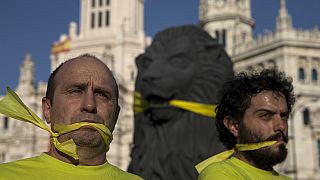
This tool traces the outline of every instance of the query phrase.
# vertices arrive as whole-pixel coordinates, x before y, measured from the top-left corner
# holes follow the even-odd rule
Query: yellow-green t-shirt
[[[87,180],[91,179],[98,180],[142,180],[140,177],[124,171],[112,165],[107,162],[101,165],[95,166],[76,166],[56,159],[44,153],[39,156],[31,158],[16,161],[3,164],[0,164],[0,180],[22,180],[20,179],[29,180],[61,180],[59,179],[68,180]]]
[[[286,176],[282,175],[281,175],[275,171],[267,171],[260,169],[257,168],[238,159],[234,157],[231,158],[220,162],[214,163],[205,168],[200,174],[198,178],[198,180],[212,180],[216,179],[231,180],[238,180],[242,179],[249,180],[288,180],[292,179]]]

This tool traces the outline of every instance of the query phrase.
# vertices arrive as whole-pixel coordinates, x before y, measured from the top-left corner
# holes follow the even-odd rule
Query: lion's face
[[[137,86],[142,95],[142,97],[150,102],[151,108],[154,113],[159,112],[159,114],[163,114],[163,110],[173,109],[167,105],[167,102],[172,99],[184,99],[184,96],[190,87],[189,86],[193,76],[195,67],[192,57],[192,48],[190,39],[186,36],[184,36],[173,40],[164,45],[158,42],[154,42],[146,51],[146,53],[139,57],[136,62],[138,69]]]
[[[149,111],[145,113],[150,113],[153,118],[164,120],[169,120],[177,116],[179,110],[168,105],[168,101],[174,99],[209,104],[215,104],[217,101],[217,91],[225,80],[233,76],[232,65],[231,61],[221,46],[206,32],[200,28],[192,26],[185,26],[165,30],[157,34],[151,45],[147,48],[145,53],[136,58],[136,62],[138,69],[138,73],[136,83],[136,91],[140,92],[143,98],[147,100],[151,105]]]

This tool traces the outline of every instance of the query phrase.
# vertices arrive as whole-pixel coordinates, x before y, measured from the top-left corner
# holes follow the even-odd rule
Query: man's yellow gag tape
[[[196,165],[196,168],[199,174],[202,170],[203,170],[208,166],[213,163],[222,161],[228,159],[234,152],[239,151],[243,151],[256,150],[261,148],[270,146],[276,143],[278,141],[266,141],[264,142],[248,144],[236,144],[236,147],[233,149],[222,152],[207,159]]]
[[[169,105],[198,114],[214,118],[216,116],[215,111],[216,105],[205,104],[194,102],[187,101],[181,100],[170,100],[168,103]],[[147,101],[142,98],[141,93],[138,92],[134,92],[134,112],[136,113],[140,113],[148,109],[149,108],[149,104]]]
[[[105,125],[96,123],[82,122],[72,124],[68,125],[62,124],[54,124],[54,130],[58,132],[53,132],[32,110],[27,107],[13,90],[7,87],[7,93],[5,97],[0,101],[0,113],[9,117],[26,122],[31,123],[49,132],[51,136],[50,140],[55,147],[60,151],[72,157],[76,160],[80,159],[77,154],[77,147],[73,140],[71,139],[62,143],[59,142],[57,138],[61,135],[78,129],[84,126],[90,126],[96,129],[103,138],[106,145],[106,149],[108,150],[113,137],[109,129]]]

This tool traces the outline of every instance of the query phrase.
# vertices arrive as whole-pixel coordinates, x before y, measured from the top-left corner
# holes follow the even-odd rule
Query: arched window
[[[304,125],[309,125],[310,123],[310,114],[309,109],[306,108],[303,112],[303,121]]]
[[[98,14],[98,27],[102,27],[102,13],[101,10]]]
[[[1,152],[0,155],[0,163],[2,163],[6,160],[6,156],[5,152]]]
[[[107,9],[107,11],[105,11],[105,26],[109,26],[110,22],[109,21],[110,17],[110,13]]]
[[[135,74],[133,70],[131,70],[131,80],[134,81],[135,79]]]
[[[305,78],[305,73],[303,68],[299,68],[299,73],[298,71],[299,75],[299,80],[304,80]]]
[[[93,29],[95,26],[95,13],[92,12],[91,15],[91,28]]]
[[[318,151],[318,166],[320,166],[320,141],[318,138],[317,142],[317,146],[318,148],[317,147]]]
[[[4,117],[4,120],[3,129],[8,129],[9,127],[9,118],[8,117]]]
[[[92,0],[91,5],[94,9],[95,6],[95,0]]]
[[[215,36],[218,41],[219,45],[220,43],[225,49],[226,45],[227,31],[226,29],[221,30],[223,31],[216,30],[215,32]]]
[[[318,79],[318,74],[316,69],[312,69],[312,79],[313,81],[317,81]]]

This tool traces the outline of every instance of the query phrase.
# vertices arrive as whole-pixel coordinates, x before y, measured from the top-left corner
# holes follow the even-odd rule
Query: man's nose
[[[82,112],[95,113],[97,113],[97,107],[95,95],[93,91],[92,90],[88,90],[84,95],[83,97],[81,109]]]

